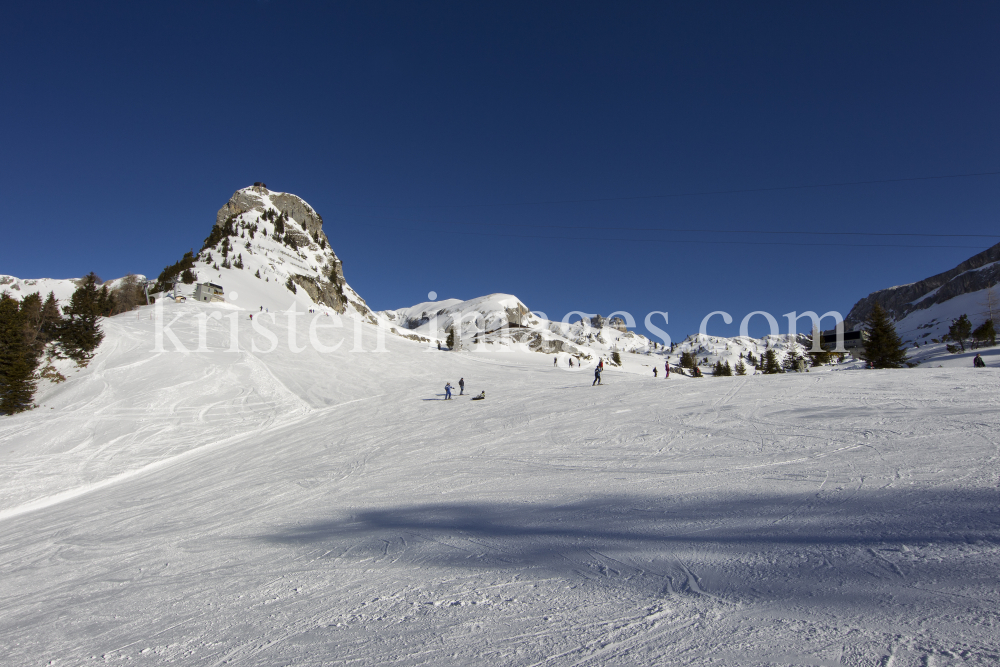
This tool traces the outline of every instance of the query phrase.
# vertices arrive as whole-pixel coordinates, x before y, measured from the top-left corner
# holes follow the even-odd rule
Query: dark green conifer
[[[868,331],[868,339],[865,343],[861,358],[872,363],[875,368],[900,368],[904,366],[906,358],[906,351],[895,329],[886,312],[880,305],[876,304],[864,322]]]
[[[987,319],[983,324],[976,328],[976,329],[973,333],[974,338],[982,344],[988,344],[992,346],[996,345],[996,331],[992,319]]]
[[[89,273],[72,296],[70,306],[65,310],[70,319],[63,322],[60,333],[60,342],[66,354],[82,366],[89,362],[104,336],[98,321],[101,314],[100,292],[97,288],[98,277],[93,273]]]
[[[779,374],[784,372],[781,365],[778,361],[776,351],[772,348],[766,349],[766,351],[761,360],[761,370],[763,374]]]
[[[5,294],[0,294],[0,414],[12,414],[32,408],[35,389],[35,372],[40,358],[39,354],[26,340],[26,321],[17,301]]]
[[[966,314],[962,314],[958,319],[954,321],[949,328],[949,332],[948,337],[959,344],[962,351],[965,352],[964,342],[970,335],[972,330],[971,323]]]

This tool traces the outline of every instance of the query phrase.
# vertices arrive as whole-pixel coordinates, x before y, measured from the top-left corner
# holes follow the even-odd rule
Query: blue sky
[[[467,298],[506,291],[556,319],[568,311],[670,311],[669,335],[681,340],[712,310],[729,311],[734,325],[714,319],[711,333],[732,335],[750,311],[842,311],[873,290],[921,279],[952,267],[1000,237],[815,236],[802,231],[999,235],[1000,175],[910,181],[900,179],[1000,171],[1000,3],[690,3],[230,2],[10,3],[0,24],[0,225],[0,273],[29,277],[75,277],[92,270],[109,279],[133,271],[154,275],[208,235],[217,210],[235,190],[256,181],[302,196],[320,212],[349,282],[377,310],[423,302],[431,289],[443,297]],[[793,189],[784,187],[889,180],[899,182]],[[758,245],[763,242],[855,244],[844,246]],[[929,248],[858,247],[867,244],[924,245]]]

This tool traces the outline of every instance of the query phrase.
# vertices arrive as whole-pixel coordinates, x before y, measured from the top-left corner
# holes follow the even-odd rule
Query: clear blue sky
[[[349,282],[376,309],[412,306],[434,289],[442,298],[509,292],[555,319],[571,309],[592,312],[669,310],[669,335],[679,341],[712,309],[733,313],[732,327],[715,318],[712,333],[732,334],[749,311],[847,310],[869,292],[943,271],[1000,239],[802,235],[803,231],[999,234],[1000,176],[669,197],[654,196],[1000,171],[1000,2],[906,3],[260,2],[7,3],[0,21],[0,225],[0,272],[23,277],[75,277],[92,270],[109,279],[133,271],[153,275],[207,237],[217,210],[236,189],[257,181],[302,196],[320,212]],[[930,245],[924,248],[753,245],[762,242]],[[727,229],[785,232],[780,234],[720,233]],[[693,229],[697,232],[638,231],[634,228]]]

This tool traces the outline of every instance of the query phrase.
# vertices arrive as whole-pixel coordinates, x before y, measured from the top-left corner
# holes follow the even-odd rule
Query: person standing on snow
[[[658,369],[655,365],[653,368],[654,378],[658,377]]]
[[[464,388],[465,384],[464,382],[464,378],[460,378],[459,383],[458,382],[460,389],[460,395],[464,395]]]
[[[445,400],[449,400],[451,399],[451,395],[452,387],[449,382],[448,384],[447,382],[445,388],[446,396]]]
[[[601,358],[599,362],[598,368],[599,367],[603,372],[603,366],[604,366],[603,362],[603,358]]]
[[[978,352],[974,359],[974,367],[985,367],[986,365],[984,361]]]
[[[665,362],[665,379],[669,379],[670,374],[669,361]]]
[[[554,357],[554,360],[553,365],[556,366],[557,366],[558,358],[559,357]]]
[[[595,377],[592,387],[596,384],[601,384],[601,376],[602,368],[600,365],[595,368]]]

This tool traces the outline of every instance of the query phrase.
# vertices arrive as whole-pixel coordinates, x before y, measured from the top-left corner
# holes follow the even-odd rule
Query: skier
[[[601,384],[601,378],[602,366],[598,365],[595,369],[595,377],[592,387],[596,384]]]
[[[653,368],[654,378],[658,377],[658,369],[655,365]]]
[[[669,379],[670,374],[669,361],[665,362],[665,379]]]
[[[977,353],[974,359],[974,367],[980,368],[981,367],[985,367],[986,365],[980,354]]]
[[[445,400],[449,400],[451,399],[451,395],[452,387],[449,382],[447,382],[445,388],[446,396]]]
[[[571,367],[572,368],[574,364],[573,365],[573,360],[571,357],[569,360],[569,367]]]
[[[477,396],[472,398],[471,400],[484,400],[485,398],[485,390],[484,390]]]
[[[554,357],[554,360],[553,365],[556,366],[557,366],[558,357]]]
[[[464,388],[465,384],[464,382],[464,378],[460,378],[459,383],[458,382],[460,389],[460,395],[464,395]]]
[[[603,358],[601,358],[598,365],[601,371],[603,371],[603,366],[604,366],[603,362]]]

